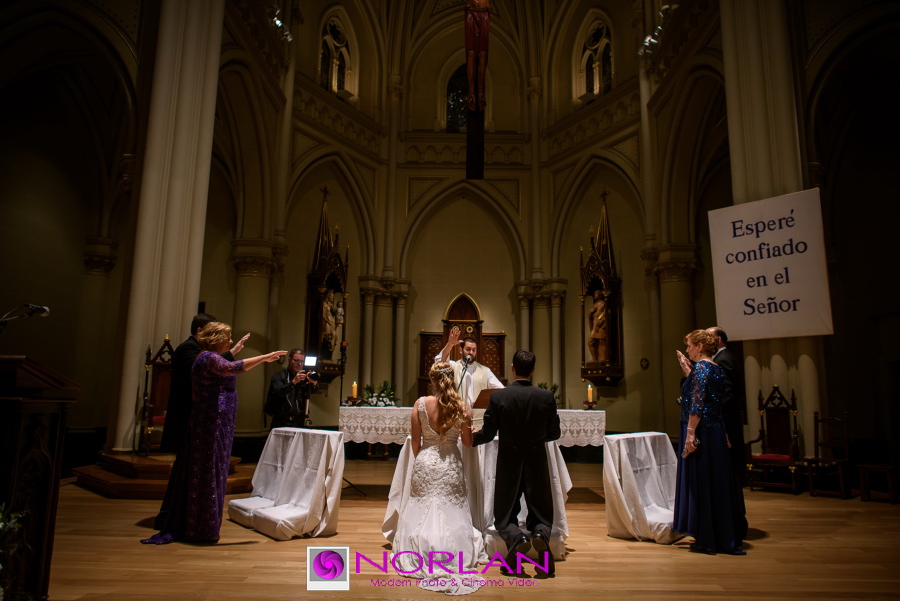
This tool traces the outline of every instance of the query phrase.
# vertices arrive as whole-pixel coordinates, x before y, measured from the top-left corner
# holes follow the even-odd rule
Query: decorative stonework
[[[382,126],[309,80],[297,76],[294,89],[295,96],[294,109],[295,117],[299,118],[310,131],[320,132],[323,138],[332,138],[336,136],[356,147],[357,150],[368,153],[375,158],[379,158],[381,147],[381,140],[387,134]]]
[[[115,252],[118,246],[118,242],[114,240],[105,238],[94,237],[86,239],[86,245],[83,260],[87,274],[99,275],[107,277],[115,266],[117,259]]]
[[[500,193],[518,213],[520,209],[520,193],[519,180],[514,178],[507,179],[487,179],[486,181]]]
[[[466,156],[466,134],[430,133],[407,133],[401,135],[402,150],[400,155],[407,164],[444,164],[456,166],[465,164]],[[501,165],[518,166],[525,165],[525,158],[528,154],[528,136],[524,134],[487,134],[485,141],[485,162],[494,166]]]
[[[693,273],[696,271],[696,261],[688,260],[668,260],[658,262],[653,266],[652,270],[657,276],[661,283],[692,282]]]
[[[608,96],[594,103],[590,106],[575,112],[550,129],[547,134],[549,153],[553,158],[570,153],[575,153],[603,143],[603,138],[628,127],[638,127],[640,123],[640,94],[636,84],[619,87]]]
[[[440,183],[449,179],[446,177],[410,177],[407,181],[407,206],[410,210],[425,194],[429,190]]]
[[[310,150],[318,146],[321,146],[321,143],[311,138],[300,133],[295,130],[293,142],[293,154],[292,158],[293,162],[297,161]]]
[[[278,272],[278,266],[274,258],[262,256],[232,256],[232,263],[239,276],[270,277]]]
[[[637,136],[633,136],[624,140],[611,148],[616,151],[629,160],[636,169],[640,167],[639,144]]]

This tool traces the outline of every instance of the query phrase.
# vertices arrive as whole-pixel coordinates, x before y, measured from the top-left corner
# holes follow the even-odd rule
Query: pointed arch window
[[[349,97],[353,95],[347,88],[353,66],[352,48],[344,32],[344,28],[338,19],[332,18],[327,21],[322,30],[321,56],[319,78],[320,84],[325,88],[341,97]]]
[[[581,98],[589,100],[607,93],[612,90],[614,83],[614,71],[611,38],[609,29],[605,21],[599,20],[592,24],[582,43],[581,54],[581,71],[579,79],[584,83],[580,91]]]
[[[448,81],[447,87],[446,128],[447,133],[458,133],[464,130],[466,126],[466,101],[468,85],[466,66],[464,63],[453,73]]]

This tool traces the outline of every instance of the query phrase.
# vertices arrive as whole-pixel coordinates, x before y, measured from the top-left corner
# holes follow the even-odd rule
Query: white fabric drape
[[[344,463],[343,434],[339,432],[288,428],[277,428],[271,430],[253,478],[253,492],[250,498],[232,500],[229,504],[229,518],[238,523],[255,529],[277,540],[286,540],[300,536],[321,536],[335,533],[337,528]]]
[[[668,436],[658,431],[605,436],[605,444],[603,476],[608,532],[612,537],[654,541],[663,544],[669,544],[681,538],[680,534],[672,532],[677,466],[677,459]]]

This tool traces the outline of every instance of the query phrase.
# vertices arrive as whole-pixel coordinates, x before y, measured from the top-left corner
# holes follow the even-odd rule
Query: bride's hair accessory
[[[451,374],[453,370],[452,369],[451,367],[446,367],[444,368],[438,369],[437,371],[442,374],[447,375]]]

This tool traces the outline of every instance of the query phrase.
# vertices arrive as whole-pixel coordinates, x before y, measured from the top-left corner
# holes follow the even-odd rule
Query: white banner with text
[[[709,212],[709,220],[718,325],[734,340],[745,340],[831,334],[833,330],[819,191],[818,188],[729,207]]]

